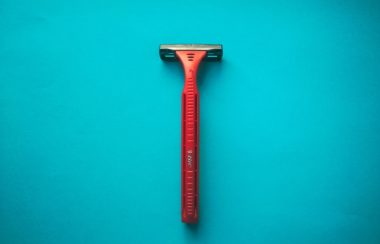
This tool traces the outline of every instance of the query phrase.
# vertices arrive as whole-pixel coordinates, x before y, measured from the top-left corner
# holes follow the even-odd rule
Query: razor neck
[[[196,81],[198,68],[200,63],[202,60],[206,55],[206,51],[177,51],[176,54],[177,56],[180,60],[182,64],[184,70],[185,78],[185,82],[184,91],[195,92],[197,92],[197,86]]]

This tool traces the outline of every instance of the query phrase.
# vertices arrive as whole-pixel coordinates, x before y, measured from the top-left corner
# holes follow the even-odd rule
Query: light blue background
[[[376,1],[168,1],[100,1],[0,0],[0,244],[32,243],[185,243],[355,243],[376,244],[380,243],[380,32],[380,4]],[[159,43],[223,43],[225,54],[223,62],[206,64],[201,69],[199,79],[201,99],[201,129],[200,224],[189,228],[180,222],[180,106],[183,75],[180,64],[163,64],[158,55]]]

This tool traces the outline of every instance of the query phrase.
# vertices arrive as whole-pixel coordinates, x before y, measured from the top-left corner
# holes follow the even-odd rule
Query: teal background
[[[380,5],[378,1],[200,1],[96,1],[0,0],[0,243],[229,243],[355,243],[380,244],[380,109]],[[158,56],[159,43],[223,43],[225,55],[222,63],[208,63],[201,67],[199,78],[201,101],[201,175],[200,224],[189,228],[180,222],[180,106],[183,74],[180,65],[163,63]]]

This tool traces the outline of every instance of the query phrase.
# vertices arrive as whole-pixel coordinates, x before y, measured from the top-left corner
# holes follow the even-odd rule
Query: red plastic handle
[[[198,191],[199,155],[199,98],[196,79],[198,66],[201,61],[206,55],[206,51],[177,51],[176,53],[182,63],[185,75],[185,82],[182,97],[182,151],[181,155],[182,187],[182,221],[186,223],[197,223],[199,214],[198,209],[198,201],[199,195]]]

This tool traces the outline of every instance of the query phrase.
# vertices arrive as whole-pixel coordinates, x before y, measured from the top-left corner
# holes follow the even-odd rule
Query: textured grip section
[[[183,119],[183,126],[182,161],[182,183],[183,187],[182,191],[183,211],[184,218],[190,222],[194,222],[198,215],[198,101],[198,95],[189,91],[189,94],[184,94],[183,97],[184,110]],[[190,220],[194,218],[194,221]]]
[[[205,51],[177,51],[177,55],[181,61],[183,65],[185,73],[185,83],[182,98],[182,158],[181,156],[182,165],[182,221],[186,223],[197,223],[199,214],[198,211],[198,173],[199,155],[198,151],[199,143],[199,99],[196,78],[197,71],[199,63],[204,57],[206,53]]]

